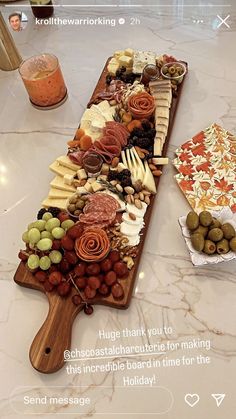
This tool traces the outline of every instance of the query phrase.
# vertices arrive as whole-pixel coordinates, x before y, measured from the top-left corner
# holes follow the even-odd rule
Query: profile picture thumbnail
[[[26,25],[27,25],[28,19],[25,13],[16,11],[16,12],[10,14],[8,18],[9,24],[10,25],[12,30],[16,32],[20,32],[21,30],[25,29]]]

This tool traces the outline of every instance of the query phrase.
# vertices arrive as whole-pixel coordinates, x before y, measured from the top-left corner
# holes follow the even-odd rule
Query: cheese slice
[[[166,137],[167,131],[168,129],[166,125],[160,124],[156,124],[156,129],[157,133],[161,132],[161,133],[165,134]]]
[[[169,159],[165,157],[161,157],[157,158],[153,158],[153,163],[156,165],[167,165],[169,161]]]
[[[74,192],[76,191],[76,189],[75,187],[71,185],[71,186],[64,183],[64,181],[63,177],[59,176],[56,176],[50,183],[50,185],[51,187],[65,191]]]
[[[155,121],[156,123],[156,125],[163,125],[167,127],[168,128],[169,123],[168,118],[161,117],[157,116]]]
[[[159,116],[163,118],[163,117],[169,119],[169,109],[165,107],[157,107],[155,111],[155,117],[158,117]]]
[[[161,142],[160,138],[158,138],[154,140],[154,155],[157,156],[161,156],[162,152],[163,145],[162,144],[162,140]]]
[[[167,86],[171,88],[171,81],[167,79],[165,80],[158,80],[150,81],[149,84],[150,89],[151,89],[156,86]]]
[[[142,202],[142,209],[137,208],[134,204],[128,204],[126,205],[126,209],[128,212],[132,213],[137,217],[143,218],[145,214],[147,208],[147,204],[144,202]]]
[[[140,231],[142,228],[142,226],[140,225],[133,225],[129,224],[124,221],[120,223],[120,231],[123,235],[128,236],[137,236]]]
[[[49,191],[48,198],[55,199],[67,199],[75,193],[71,191],[65,191],[60,189],[54,188],[51,187]]]
[[[70,169],[66,167],[61,165],[56,161],[54,161],[49,167],[49,169],[58,175],[63,177],[67,174],[76,175],[76,171]]]
[[[167,107],[169,108],[170,104],[168,100],[167,99],[163,99],[155,98],[155,102],[156,106]]]
[[[163,144],[164,140],[165,142],[166,134],[165,133],[158,131],[157,130],[156,137],[156,138],[160,138]]]
[[[55,199],[47,198],[42,202],[42,206],[46,208],[51,207],[57,207],[63,210],[65,210],[67,207],[67,199]]]
[[[68,156],[64,155],[66,156],[59,156],[56,160],[59,164],[68,168],[74,171],[76,171],[82,167],[78,165],[73,163]]]

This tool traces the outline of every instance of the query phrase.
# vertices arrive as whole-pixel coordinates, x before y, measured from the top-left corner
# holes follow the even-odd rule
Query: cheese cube
[[[119,68],[119,63],[115,64],[111,63],[113,64],[108,64],[107,70],[108,68],[108,73],[113,76],[115,76],[117,71]]]
[[[104,163],[102,164],[101,173],[104,174],[108,174],[110,166],[108,164]]]
[[[71,186],[73,184],[74,176],[69,174],[65,174],[63,180],[64,178],[64,183]]]
[[[119,59],[119,64],[122,66],[130,66],[132,63],[132,58],[128,56],[123,55],[123,57],[122,55]]]
[[[80,186],[82,187],[77,187],[77,192],[82,195],[83,194],[87,194],[88,192],[84,186]]]
[[[109,62],[109,64],[117,64],[117,58],[116,57],[112,57]]]
[[[117,60],[120,56],[124,55],[124,51],[122,50],[117,50],[119,51],[115,51],[113,55],[113,57],[117,58]]]
[[[87,179],[87,174],[85,170],[83,169],[81,169],[77,171],[77,176],[79,180]]]
[[[92,177],[91,176],[88,180],[89,183],[91,184],[95,182],[96,180],[95,176],[94,178]]]
[[[85,183],[84,188],[88,191],[86,192],[92,193],[93,191],[92,184],[88,182],[86,182],[86,185]]]
[[[103,190],[104,188],[105,187],[98,182],[96,181],[91,184],[93,191],[93,192],[97,192]]]
[[[125,48],[124,55],[128,56],[133,57],[134,53],[134,50],[130,48],[127,48],[126,50]]]

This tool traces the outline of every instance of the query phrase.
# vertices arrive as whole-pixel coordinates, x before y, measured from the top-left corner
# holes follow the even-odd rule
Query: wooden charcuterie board
[[[14,277],[14,281],[19,285],[40,291],[46,294],[49,302],[49,309],[47,318],[35,337],[31,346],[29,354],[32,366],[37,370],[43,373],[52,373],[62,368],[64,361],[64,351],[71,348],[71,333],[74,320],[77,315],[83,308],[84,304],[75,306],[72,301],[71,296],[77,293],[74,287],[72,293],[68,298],[63,298],[54,292],[50,293],[45,291],[43,284],[39,283],[29,271],[22,261],[19,265]],[[145,228],[143,229],[140,243],[138,247],[138,254],[136,258],[134,267],[130,270],[128,278],[121,280],[124,290],[124,297],[120,300],[115,300],[112,295],[105,297],[100,296],[90,300],[89,304],[99,304],[108,306],[119,309],[127,309],[130,303],[141,256],[154,204],[154,197],[153,197],[145,215]],[[170,113],[169,127],[162,155],[166,154],[177,109],[184,83],[184,79],[178,89],[178,93],[177,97],[173,97]],[[108,74],[107,67],[108,60],[105,66],[95,89],[92,95],[88,106],[92,103],[97,93],[105,88],[106,75]],[[161,177],[156,178],[157,188]]]

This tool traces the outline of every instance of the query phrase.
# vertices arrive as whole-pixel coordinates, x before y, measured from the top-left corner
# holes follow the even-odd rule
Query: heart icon
[[[185,397],[185,402],[191,407],[193,407],[199,402],[200,398],[198,394],[186,394]]]

